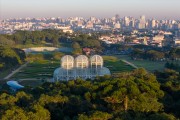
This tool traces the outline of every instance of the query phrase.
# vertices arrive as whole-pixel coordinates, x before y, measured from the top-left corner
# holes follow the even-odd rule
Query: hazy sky
[[[1,19],[8,18],[31,17],[62,17],[64,18],[72,16],[77,16],[88,17],[93,16],[101,18],[106,17],[111,17],[115,15],[119,13],[120,17],[127,16],[132,16],[137,18],[141,15],[144,15],[148,17],[146,18],[167,19],[179,19],[180,21],[180,0],[0,0],[0,17]]]

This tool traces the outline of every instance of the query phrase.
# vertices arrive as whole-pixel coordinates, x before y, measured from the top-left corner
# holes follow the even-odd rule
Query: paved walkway
[[[126,60],[121,59],[122,61],[131,66],[132,66],[132,67],[137,69],[138,67],[132,63],[131,63]]]
[[[8,79],[14,75],[15,73],[19,72],[22,68],[26,67],[29,62],[26,62],[26,63],[22,65],[18,68],[16,70],[12,71],[13,72],[8,75],[9,76],[4,77],[4,79]]]

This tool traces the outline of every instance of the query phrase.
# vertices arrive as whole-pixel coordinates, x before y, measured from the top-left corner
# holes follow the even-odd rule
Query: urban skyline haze
[[[76,17],[74,16],[89,18],[87,17],[93,16],[101,18],[107,17],[111,17],[116,14],[120,14],[120,17],[128,16],[132,16],[137,18],[141,15],[146,15],[147,18],[166,19],[180,19],[179,10],[180,12],[180,0],[0,0],[0,19],[12,18],[39,17]]]

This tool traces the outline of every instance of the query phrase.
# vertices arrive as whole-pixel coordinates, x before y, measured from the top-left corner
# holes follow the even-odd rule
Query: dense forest
[[[24,51],[20,49],[10,47],[6,46],[1,46],[0,44],[0,71],[1,71],[8,68],[14,67],[14,66],[22,64],[25,60],[25,56],[26,58]]]
[[[49,30],[35,31],[17,31],[13,34],[11,35],[5,34],[7,35],[0,35],[1,38],[0,43],[0,44],[13,45],[13,44],[16,45],[20,44],[22,45],[26,45],[31,44],[38,45],[38,44],[40,45],[46,42],[53,43],[51,44],[56,45],[58,42],[59,37],[65,35],[64,33],[56,30],[51,30],[47,29]]]
[[[114,76],[110,76],[98,77],[94,80],[71,80],[67,82],[45,83],[41,86],[35,88],[27,87],[22,90],[15,93],[10,93],[6,91],[1,91],[0,98],[0,118],[3,120],[7,120],[12,119],[17,120],[21,119],[22,120],[50,120],[71,120],[69,119],[78,120],[141,120],[174,120],[180,118],[180,80],[180,75],[175,71],[171,70],[167,70],[163,72],[157,72],[154,74],[148,73],[145,69],[140,68],[128,73],[119,73]]]
[[[161,50],[151,49],[146,49],[134,48],[131,54],[130,55],[132,59],[147,59],[152,61],[163,60],[180,60],[180,48],[172,48],[169,50],[165,50],[167,51],[160,49]]]
[[[0,37],[0,45],[10,45],[8,46],[17,45],[41,45],[41,46],[47,43],[51,44],[51,45],[56,47],[59,43],[67,43],[71,44],[75,42],[79,44],[80,44],[81,47],[89,47],[98,48],[100,47],[100,43],[98,39],[98,34],[95,34],[95,33],[91,35],[88,34],[78,33],[79,32],[71,34],[69,33],[65,33],[60,30],[48,29],[44,29],[46,30],[38,31],[17,31],[13,34],[11,35],[5,34],[6,35],[1,34]]]

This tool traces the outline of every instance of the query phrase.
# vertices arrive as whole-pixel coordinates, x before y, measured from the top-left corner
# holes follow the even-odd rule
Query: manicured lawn
[[[127,60],[128,61],[132,63],[138,67],[142,67],[148,70],[149,71],[159,70],[163,70],[164,68],[164,64],[167,62],[162,62],[158,61],[154,62],[155,61],[141,60],[131,60],[130,57],[124,55],[118,56],[103,56],[104,62],[104,66],[110,69],[111,73],[125,72],[132,71],[134,68],[131,66],[121,61],[121,59]],[[53,74],[54,70],[60,66],[60,61],[42,60],[40,61],[38,61],[30,63],[24,68],[13,76],[11,79],[16,79],[14,80],[23,79],[27,79],[29,78],[42,80],[43,79],[49,79],[53,77]]]
[[[1,85],[6,84],[7,80],[0,80],[0,88],[1,86]]]
[[[16,79],[14,80],[23,79],[29,79],[29,78],[42,80],[43,79],[49,79],[53,77],[53,74],[54,70],[60,66],[60,62],[58,61],[42,60],[40,61],[38,61],[30,63],[24,68],[13,76],[12,77],[11,79]],[[111,73],[124,72],[133,70],[133,67],[130,66],[120,60],[116,57],[110,56],[103,56],[104,60],[104,66],[110,69]]]
[[[42,80],[24,80],[18,83],[22,85],[24,86],[27,86],[36,87],[44,83],[44,81]]]
[[[12,80],[16,80],[20,82],[19,83],[25,86],[32,86],[34,87],[43,83],[44,81],[49,80],[53,78],[53,74],[54,70],[60,66],[60,61],[44,60],[37,60],[39,61],[29,63],[26,67],[22,69],[17,73],[13,76],[11,78]],[[116,57],[112,56],[103,56],[104,62],[104,66],[110,69],[111,73],[126,72],[133,70],[134,68],[121,61],[121,60]]]
[[[125,72],[132,71],[134,68],[131,66],[123,62],[119,59],[117,57],[111,56],[103,56],[104,62],[104,66],[110,69],[111,73]]]
[[[42,60],[44,61],[40,60],[42,61],[33,62],[28,64],[27,67],[26,67],[13,76],[12,79],[25,79],[30,78],[35,79],[39,79],[52,78],[53,77],[53,73],[55,69],[59,67],[60,65],[59,61],[54,61]]]
[[[157,70],[162,71],[164,68],[164,64],[165,66],[166,61],[156,61],[142,60],[132,60],[129,56],[125,55],[120,55],[116,56],[120,59],[123,59],[128,61],[132,63],[138,67],[142,67],[148,70],[149,71],[153,72],[153,71]]]
[[[1,71],[0,74],[0,79],[2,79],[8,75],[11,71],[11,69],[6,69],[8,70]]]

